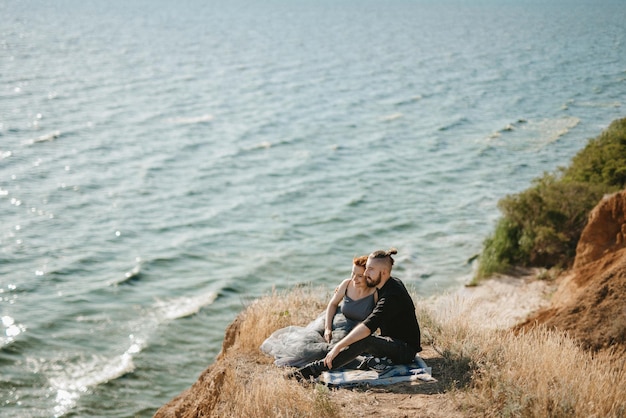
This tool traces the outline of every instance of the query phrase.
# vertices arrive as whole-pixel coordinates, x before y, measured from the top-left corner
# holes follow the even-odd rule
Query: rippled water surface
[[[467,260],[477,253],[499,215],[496,204],[501,197],[528,187],[531,179],[568,163],[570,158],[615,118],[623,117],[626,88],[626,10],[621,3],[583,1],[559,5],[525,1],[251,1],[8,1],[0,3],[0,328],[0,401],[7,416],[151,416],[159,406],[192,384],[218,352],[225,327],[249,299],[306,282],[332,287],[349,274],[352,257],[380,248],[397,247],[396,274],[424,297],[459,286],[473,274]]]

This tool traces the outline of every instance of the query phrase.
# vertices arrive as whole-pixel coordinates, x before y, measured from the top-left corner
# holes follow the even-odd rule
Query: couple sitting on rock
[[[301,380],[307,380],[318,377],[324,371],[340,368],[350,363],[361,355],[369,355],[380,358],[387,358],[394,364],[408,364],[414,361],[416,353],[421,351],[419,324],[416,317],[414,304],[402,281],[390,276],[394,261],[391,256],[398,252],[394,249],[387,251],[380,250],[353,260],[352,277],[343,281],[334,294],[324,314],[305,328],[299,327],[288,327],[277,331],[262,344],[261,351],[276,357],[276,364],[300,367],[288,376]],[[339,302],[343,300],[341,311],[337,313]],[[324,323],[324,329],[320,330],[320,323]]]

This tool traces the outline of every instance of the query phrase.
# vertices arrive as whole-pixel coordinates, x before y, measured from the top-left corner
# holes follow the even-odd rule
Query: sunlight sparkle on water
[[[1,318],[2,324],[5,328],[5,334],[7,338],[5,342],[11,342],[17,336],[25,330],[24,326],[20,324],[16,324],[14,319],[10,316],[4,316]]]

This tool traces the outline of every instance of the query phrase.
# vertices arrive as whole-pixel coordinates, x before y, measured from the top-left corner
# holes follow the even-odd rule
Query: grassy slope
[[[258,347],[272,331],[288,325],[305,325],[324,308],[324,300],[317,296],[324,293],[298,289],[287,293],[270,295],[253,302],[243,311],[227,332],[223,349],[214,365],[205,371],[194,386],[159,410],[156,416],[275,417],[328,417],[373,416],[382,410],[389,417],[407,416],[408,411],[419,411],[421,416],[441,417],[456,416],[502,416],[555,417],[624,416],[626,412],[626,373],[624,360],[607,355],[593,356],[562,334],[540,329],[516,336],[511,331],[480,326],[467,313],[475,308],[477,303],[454,299],[454,309],[432,310],[425,301],[418,301],[418,315],[422,328],[427,361],[433,368],[433,375],[440,381],[430,386],[411,387],[406,385],[373,390],[330,390],[320,385],[302,385],[284,378],[285,370],[274,366],[271,359],[260,353]]]

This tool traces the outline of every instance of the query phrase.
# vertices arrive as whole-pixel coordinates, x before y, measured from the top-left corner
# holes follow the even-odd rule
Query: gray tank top
[[[358,300],[354,300],[347,295],[343,295],[343,305],[341,310],[345,317],[351,320],[359,322],[363,321],[372,311],[375,305],[374,297],[374,293]]]

